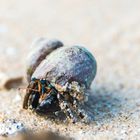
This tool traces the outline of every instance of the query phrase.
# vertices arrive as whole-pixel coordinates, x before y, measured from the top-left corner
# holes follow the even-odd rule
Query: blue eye
[[[31,80],[31,81],[35,81],[36,79],[34,76]]]

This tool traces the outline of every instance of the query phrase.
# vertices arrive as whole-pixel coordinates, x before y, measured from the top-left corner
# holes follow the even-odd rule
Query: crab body
[[[85,90],[89,89],[92,82],[95,77],[96,73],[97,67],[96,61],[94,57],[88,50],[83,47],[79,46],[73,46],[69,47],[63,46],[61,42],[57,40],[55,40],[51,41],[52,44],[48,47],[48,43],[46,40],[46,45],[41,46],[43,45],[37,46],[41,48],[39,49],[34,49],[34,53],[31,54],[37,54],[35,55],[30,55],[30,59],[28,62],[27,75],[29,83],[30,83],[32,78],[41,79],[45,79],[45,80],[50,82],[52,89],[51,88],[52,93],[47,93],[47,94],[46,98],[45,98],[39,102],[36,108],[37,112],[45,113],[49,112],[53,112],[62,111],[66,114],[72,118],[76,115],[78,111],[78,107],[84,100],[85,94]],[[43,47],[45,51],[41,53],[37,50],[41,50],[42,46]],[[37,96],[32,97],[36,102],[37,98],[41,98],[35,94]],[[32,62],[33,58],[35,60],[33,64]],[[36,59],[36,57],[40,58],[42,59]],[[56,109],[50,109],[54,107]],[[48,86],[46,83],[46,87]],[[55,48],[54,46],[55,43]],[[80,115],[80,110],[79,113]]]

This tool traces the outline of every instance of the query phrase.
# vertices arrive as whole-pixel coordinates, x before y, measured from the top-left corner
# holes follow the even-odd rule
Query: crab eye
[[[33,81],[38,80],[34,77],[30,80]]]
[[[40,79],[41,84],[46,84],[46,80],[42,79],[41,81]]]

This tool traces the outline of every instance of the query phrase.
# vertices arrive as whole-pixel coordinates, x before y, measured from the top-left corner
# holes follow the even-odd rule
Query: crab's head
[[[42,114],[52,114],[57,111],[60,110],[58,98],[57,99],[58,92],[54,86],[47,80],[43,79],[32,78],[32,79],[27,88],[25,97],[24,99],[23,108],[27,109],[29,105],[32,108],[30,109],[34,109],[37,113]]]

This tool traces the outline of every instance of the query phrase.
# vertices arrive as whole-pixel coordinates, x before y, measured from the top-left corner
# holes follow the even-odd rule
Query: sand
[[[48,131],[46,130],[57,131],[62,135],[72,137],[78,140],[87,140],[100,139],[104,140],[113,139],[128,139],[132,140],[139,139],[140,135],[140,73],[139,75],[140,67],[140,15],[139,0],[92,0],[76,0],[66,1],[62,0],[58,1],[54,0],[39,0],[41,1],[27,0],[22,1],[14,0],[9,1],[7,0],[0,0],[0,59],[1,63],[0,68],[0,84],[1,88],[0,93],[0,118],[11,118],[23,123],[26,128],[35,132],[43,130]],[[22,102],[24,94],[19,93],[17,89],[7,90],[3,89],[3,82],[6,78],[17,77],[25,77],[25,68],[26,58],[31,44],[37,37],[57,38],[63,41],[65,45],[82,44],[93,53],[97,61],[98,67],[97,75],[91,87],[91,100],[88,104],[90,110],[94,117],[90,124],[86,124],[78,122],[77,124],[65,124],[52,122],[52,121],[36,115],[30,111],[24,110],[22,108]],[[26,81],[24,84],[19,86],[26,86]]]

